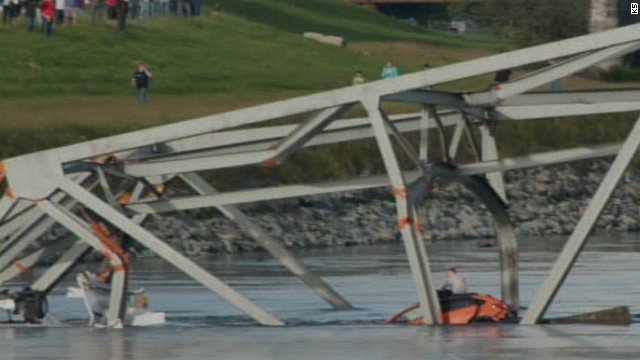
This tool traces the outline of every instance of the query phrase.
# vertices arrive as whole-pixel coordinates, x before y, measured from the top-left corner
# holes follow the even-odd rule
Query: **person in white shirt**
[[[56,18],[57,25],[61,25],[64,23],[65,19],[65,0],[55,0]]]
[[[466,293],[467,291],[467,287],[465,278],[460,275],[455,267],[452,267],[447,270],[445,275],[446,279],[442,286],[441,286],[440,290],[448,290],[455,294]]]
[[[5,24],[10,22],[11,20],[11,1],[9,0],[1,0],[0,3],[2,4],[3,22]]]

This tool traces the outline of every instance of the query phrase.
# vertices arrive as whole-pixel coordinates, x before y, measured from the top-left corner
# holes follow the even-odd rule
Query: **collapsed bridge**
[[[129,269],[123,237],[147,248],[263,325],[284,325],[282,321],[144,228],[143,224],[148,214],[212,207],[218,209],[336,309],[351,309],[351,304],[322,279],[314,274],[278,241],[244,215],[237,205],[250,202],[388,186],[396,200],[398,222],[426,324],[439,324],[439,305],[433,284],[429,255],[423,243],[417,208],[433,181],[456,181],[468,187],[483,202],[495,219],[501,262],[502,298],[511,305],[519,305],[517,247],[501,173],[510,170],[616,155],[614,161],[520,323],[538,324],[568,275],[598,217],[640,146],[640,119],[622,143],[598,144],[512,158],[500,158],[493,130],[502,123],[547,118],[640,111],[640,89],[619,90],[532,92],[535,88],[614,57],[640,49],[640,25],[635,25],[427,70],[403,76],[315,94],[5,159],[0,164],[0,177],[4,191],[0,201],[0,238],[6,239],[0,246],[0,282],[5,282],[29,270],[44,254],[65,248],[61,257],[30,285],[34,289],[48,293],[91,249],[100,251],[114,268],[106,324],[115,328],[123,325]],[[203,178],[201,172],[245,166],[277,167],[301,149],[367,138],[374,138],[386,168],[386,175],[220,192]],[[484,91],[461,93],[432,90],[434,85],[559,58],[564,60]],[[69,230],[69,237],[44,244],[31,255],[25,252],[56,224]],[[421,110],[416,113],[388,115],[382,107],[383,103],[406,103],[418,105]],[[429,131],[436,131],[443,156],[437,159],[428,152]],[[475,153],[476,162],[457,164],[458,149],[465,144]],[[269,126],[269,121],[303,115],[306,119],[294,124]],[[166,189],[176,182],[191,189],[192,195],[177,195]],[[361,118],[344,118],[349,110],[360,106],[367,115]],[[412,171],[400,168],[399,153],[414,163]],[[409,132],[419,132],[419,146],[406,139]]]

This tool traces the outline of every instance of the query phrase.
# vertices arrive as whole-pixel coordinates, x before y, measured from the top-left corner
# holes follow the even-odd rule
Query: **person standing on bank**
[[[36,26],[36,22],[37,10],[39,6],[39,0],[26,0],[25,3],[25,14],[27,21],[27,27],[28,31],[32,32],[35,30]]]
[[[353,79],[352,80],[352,85],[357,85],[362,84],[365,82],[365,78],[361,70],[357,70],[354,75]]]
[[[46,36],[50,36],[53,31],[53,24],[56,15],[56,11],[55,4],[53,0],[45,0],[39,5],[42,18],[43,31]]]
[[[386,65],[382,68],[381,74],[381,78],[385,79],[398,77],[399,76],[399,72],[398,68],[394,65],[392,61],[388,61]]]
[[[126,31],[127,29],[127,19],[129,11],[129,0],[117,0],[116,10],[117,14],[118,28],[119,31]]]
[[[439,290],[446,290],[450,291],[454,294],[467,293],[467,287],[465,278],[460,275],[455,267],[452,267],[447,270],[445,275],[446,279],[444,283]]]
[[[138,95],[138,99],[141,104],[147,103],[148,99],[148,95],[149,83],[152,76],[151,72],[147,69],[147,64],[143,63],[139,65],[138,70],[134,72],[133,77],[131,81],[133,86],[136,87]]]
[[[508,68],[509,69],[503,69],[496,72],[494,79],[494,85],[498,85],[504,83],[509,82],[510,79],[512,74],[512,69]]]

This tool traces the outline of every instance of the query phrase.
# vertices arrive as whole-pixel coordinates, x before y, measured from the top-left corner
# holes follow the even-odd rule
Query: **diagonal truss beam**
[[[0,285],[1,285],[14,278],[28,271],[41,257],[45,250],[44,248],[40,248],[32,253],[20,259],[13,262],[12,265],[0,272]]]
[[[211,274],[140,226],[131,222],[127,217],[110,207],[85,189],[70,181],[64,179],[61,185],[61,189],[78,201],[137,241],[180,270],[216,293],[221,297],[247,314],[263,325],[285,325],[282,321],[254,303],[216,277]]]
[[[61,279],[68,273],[77,262],[81,258],[88,253],[91,248],[85,241],[77,240],[71,247],[60,256],[60,258],[32,283],[31,287],[36,290],[47,292],[50,292],[55,285]]]
[[[591,53],[580,55],[573,59],[570,59],[556,65],[545,68],[516,80],[500,85],[491,92],[487,92],[470,95],[469,104],[477,106],[482,106],[491,105],[540,86],[548,83],[552,81],[569,75],[613,57],[620,56],[640,48],[640,42],[632,42],[611,47]]]
[[[47,200],[42,200],[37,203],[39,208],[93,248],[98,251],[105,254],[113,268],[117,270],[112,274],[111,284],[109,306],[106,316],[107,322],[107,326],[111,328],[117,328],[122,327],[124,320],[126,296],[126,265],[123,259],[108,248],[101,241],[89,228],[84,222],[72,213],[57,205]],[[71,182],[75,186],[79,186]]]
[[[640,117],[631,131],[597,190],[577,224],[552,268],[549,275],[521,320],[521,324],[534,324],[539,322],[554,298],[563,283],[585,244],[588,237],[618,184],[634,157],[640,146]]]
[[[313,117],[303,124],[299,126],[291,133],[277,144],[274,148],[274,153],[270,159],[278,163],[283,161],[299,149],[312,138],[319,133],[332,122],[337,118],[341,116],[351,108],[352,104],[326,109]]]
[[[328,303],[332,305],[335,309],[344,310],[352,309],[351,304],[318,276],[317,276],[275,239],[240,211],[237,207],[230,205],[218,206],[218,209],[228,218],[238,224],[241,230],[249,234],[259,245],[265,249],[277,259],[295,275],[301,279],[305,284],[315,291]],[[196,174],[189,174],[181,176],[183,180],[196,191],[202,194],[215,194],[216,190],[207,182]]]
[[[407,190],[407,184],[402,173],[388,133],[388,128],[382,110],[378,108],[377,101],[370,99],[365,105],[372,123],[377,143],[387,171],[389,179],[394,189],[398,224],[414,279],[424,321],[428,325],[441,323],[440,306],[431,274],[431,268],[427,252],[424,244],[416,232],[417,222],[417,215],[414,203],[411,198],[411,194]]]

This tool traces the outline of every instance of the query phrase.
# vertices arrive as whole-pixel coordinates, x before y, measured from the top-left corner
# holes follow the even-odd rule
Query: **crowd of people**
[[[59,26],[64,24],[75,25],[80,17],[87,16],[94,25],[102,22],[105,17],[110,21],[118,24],[118,29],[123,31],[127,30],[127,21],[131,19],[142,19],[159,16],[201,16],[203,7],[203,0],[0,0],[3,25],[14,25],[21,16],[26,17],[26,26],[28,31],[35,31],[38,25],[42,25],[43,33],[47,35],[52,35],[54,25]]]

